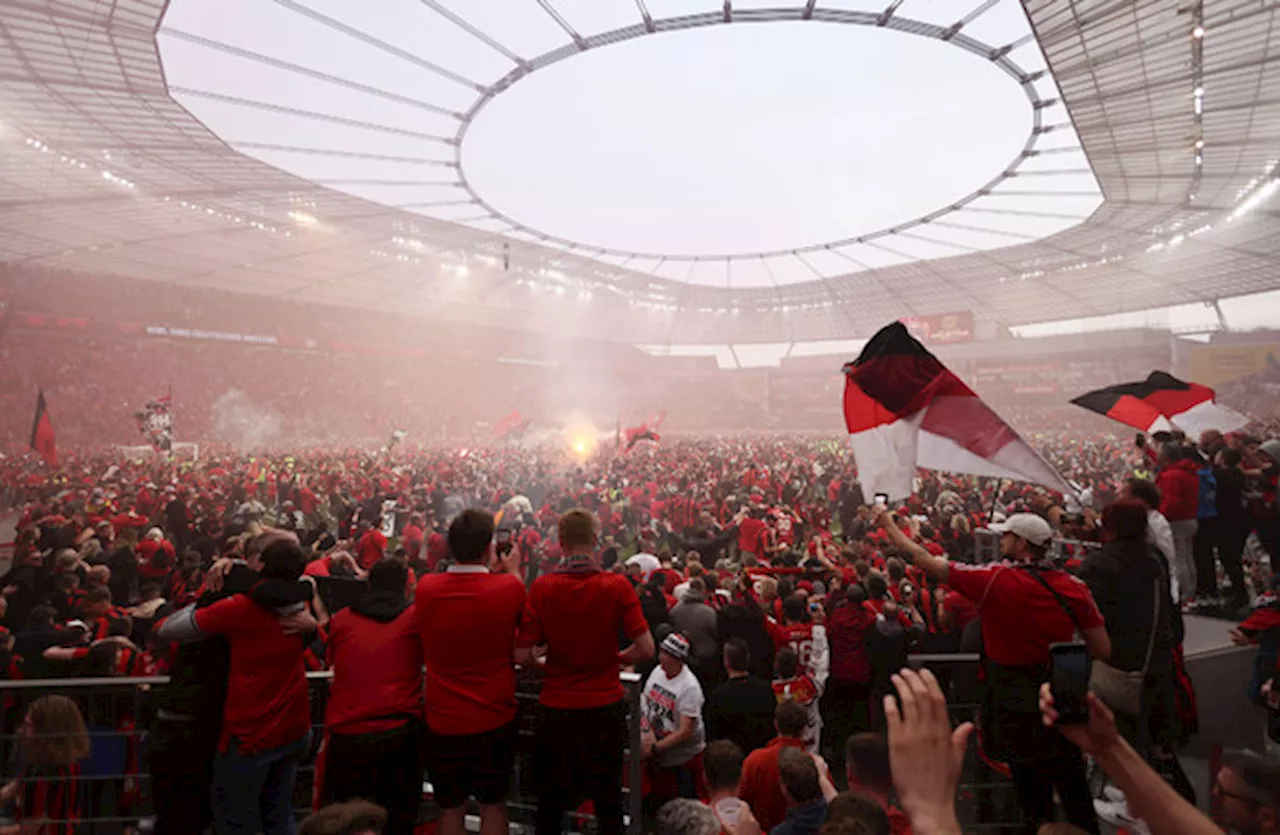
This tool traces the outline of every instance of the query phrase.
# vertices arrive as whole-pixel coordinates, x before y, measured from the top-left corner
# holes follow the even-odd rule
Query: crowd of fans
[[[710,835],[711,821],[734,835],[954,831],[955,783],[927,802],[899,764],[929,745],[964,746],[933,702],[979,701],[981,763],[1016,786],[1017,810],[1002,810],[1029,833],[1055,817],[1055,797],[1072,825],[1097,833],[1096,807],[1085,784],[1083,747],[1124,792],[1116,817],[1145,817],[1153,831],[1192,832],[1191,823],[1155,825],[1196,800],[1176,754],[1196,729],[1194,691],[1181,657],[1182,610],[1258,609],[1242,626],[1241,641],[1272,635],[1280,620],[1266,568],[1280,543],[1276,498],[1280,442],[1245,435],[1165,436],[1138,445],[1109,436],[1040,432],[1031,440],[1080,488],[1069,498],[1027,485],[922,471],[915,495],[883,508],[862,493],[850,455],[837,441],[774,437],[669,440],[581,455],[557,445],[241,454],[216,450],[195,461],[69,455],[57,473],[30,457],[0,461],[0,476],[20,510],[12,567],[3,579],[5,675],[13,680],[168,674],[145,715],[58,695],[8,709],[21,749],[4,798],[19,821],[98,819],[155,818],[156,831],[293,832],[298,765],[316,758],[315,803],[376,802],[387,832],[413,832],[424,771],[440,806],[442,835],[459,835],[473,799],[484,835],[504,832],[518,717],[517,681],[539,680],[534,761],[540,835],[559,832],[565,815],[587,802],[602,833],[620,832],[628,713],[619,668],[639,673],[644,826],[679,835]],[[1048,647],[1080,634],[1095,664],[1138,675],[1132,702],[1107,689],[1086,725],[1054,730]],[[89,724],[136,740],[122,756],[122,774],[151,773],[150,782],[79,781]],[[1275,815],[1280,786],[1270,761],[1240,759],[1234,769],[1239,816]],[[902,673],[909,652],[981,651],[984,680]],[[304,671],[333,670],[318,741]],[[1181,801],[1151,804],[1161,785]]]
[[[652,357],[632,345],[576,341],[519,330],[421,323],[392,313],[330,307],[153,281],[0,265],[0,453],[20,453],[28,441],[35,393],[43,388],[63,447],[89,453],[114,445],[142,445],[133,415],[148,401],[171,393],[176,440],[200,444],[225,443],[251,448],[383,442],[395,429],[421,440],[492,438],[491,426],[517,410],[539,430],[559,429],[567,402],[599,429],[610,430],[618,419],[630,426],[660,408],[667,416],[666,429],[673,432],[839,431],[839,414],[829,406],[841,397],[845,356],[789,358],[777,369],[719,370],[714,357]],[[954,370],[1021,431],[1070,431],[1091,436],[1110,431],[1105,419],[1064,403],[1069,394],[1132,379],[1171,361],[1169,357],[1102,350],[1074,376],[1065,368],[1043,372],[1058,379],[1051,393],[1029,396],[978,359],[959,359]],[[1220,400],[1278,428],[1275,368],[1220,388]],[[993,343],[993,355],[1017,354],[1016,342]],[[467,388],[466,399],[441,399],[436,393]]]

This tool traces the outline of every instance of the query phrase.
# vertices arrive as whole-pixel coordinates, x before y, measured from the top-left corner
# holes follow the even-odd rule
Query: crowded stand
[[[460,833],[472,799],[484,833],[501,831],[516,741],[516,682],[539,670],[540,703],[534,711],[539,833],[559,832],[563,815],[588,800],[600,832],[621,832],[626,710],[618,668],[641,674],[640,713],[644,826],[665,831],[701,809],[663,805],[677,798],[705,801],[726,831],[814,832],[843,813],[868,832],[943,832],[898,766],[927,736],[911,700],[955,699],[960,677],[899,674],[909,654],[981,651],[990,683],[976,740],[983,763],[1013,783],[1018,801],[1004,819],[1029,832],[1055,817],[1054,792],[1071,824],[1099,831],[1079,748],[1084,748],[1129,801],[1122,814],[1164,832],[1155,819],[1198,800],[1175,755],[1196,728],[1194,689],[1181,658],[1182,612],[1224,607],[1245,619],[1240,640],[1269,640],[1280,619],[1269,576],[1277,541],[1276,479],[1280,442],[1245,433],[1159,436],[1141,445],[1109,435],[1047,430],[1026,437],[1082,491],[1070,497],[1025,484],[920,470],[914,496],[884,508],[862,492],[850,451],[835,439],[798,436],[609,438],[583,452],[570,441],[397,444],[380,450],[317,446],[282,453],[209,447],[197,459],[64,453],[55,472],[33,455],[11,456],[0,465],[19,519],[4,590],[7,679],[18,681],[111,676],[170,676],[169,685],[109,716],[73,691],[11,706],[5,719],[25,753],[23,728],[104,728],[129,740],[116,785],[76,781],[79,741],[26,762],[6,791],[21,815],[149,820],[158,832],[200,831],[178,821],[212,822],[218,832],[287,832],[306,807],[297,766],[312,763],[315,805],[365,799],[384,809],[386,832],[415,831],[424,769],[445,831]],[[1088,722],[1064,735],[1049,727],[1048,646],[1080,633],[1094,658],[1145,676],[1129,712],[1090,701]],[[1274,766],[1241,759],[1237,773],[1257,815],[1275,795]],[[315,715],[304,671],[333,670],[323,714]],[[57,431],[69,433],[79,415],[65,415]],[[1151,800],[1165,786],[1179,804]],[[1163,777],[1131,782],[1143,767]]]
[[[390,2],[2,1],[0,300],[0,835],[1280,835],[1280,74],[1280,2],[980,0]]]
[[[397,429],[420,441],[482,442],[502,417],[518,410],[538,429],[560,429],[569,413],[605,429],[663,412],[667,432],[838,432],[843,356],[787,357],[777,369],[720,370],[713,356],[651,357],[633,346],[541,337],[517,330],[437,324],[425,329],[410,318],[125,278],[0,265],[0,450],[19,453],[27,446],[31,394],[41,387],[49,396],[63,449],[96,452],[110,446],[140,444],[133,414],[148,401],[171,394],[178,441],[252,448],[383,443]],[[1140,331],[1111,343],[1082,339],[1068,352],[1059,339],[946,345],[945,361],[1022,432],[1071,430],[1091,437],[1115,434],[1115,423],[1066,404],[1070,396],[1172,364],[1168,337]],[[1260,420],[1259,431],[1280,429],[1271,368],[1252,381],[1220,386],[1219,399]],[[445,400],[435,394],[465,388],[470,396]],[[1031,353],[1035,363],[1000,359]]]
[[[590,819],[599,833],[945,833],[988,829],[1033,832],[1061,817],[1063,831],[1218,832],[1196,805],[1242,833],[1263,832],[1280,816],[1280,766],[1249,752],[1229,753],[1209,790],[1189,777],[1179,757],[1198,732],[1197,685],[1186,664],[1184,614],[1238,622],[1232,641],[1260,647],[1249,697],[1272,715],[1255,748],[1280,743],[1280,687],[1274,684],[1280,618],[1272,567],[1280,542],[1280,447],[1268,369],[1218,392],[1249,414],[1234,431],[1131,433],[1108,417],[1064,402],[1060,386],[1110,385],[1161,358],[1149,333],[1125,337],[1146,347],[1121,361],[1094,362],[1085,350],[1051,361],[995,366],[970,345],[953,362],[1057,475],[1063,489],[921,467],[904,497],[866,491],[850,444],[833,431],[842,382],[832,357],[799,359],[771,372],[727,379],[709,358],[653,358],[627,346],[549,345],[514,332],[421,334],[405,320],[163,285],[7,268],[4,274],[2,498],[13,519],[12,561],[0,584],[6,810],[18,831],[294,832],[384,831],[498,834],[514,823],[547,835]],[[1093,694],[1068,693],[1057,663],[1075,651]],[[632,378],[621,392],[598,382]],[[277,322],[308,322],[288,334]]]

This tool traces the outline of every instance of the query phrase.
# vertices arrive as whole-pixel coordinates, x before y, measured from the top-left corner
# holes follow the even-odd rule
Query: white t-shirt
[[[685,764],[705,748],[705,731],[702,718],[704,696],[699,682],[686,664],[675,678],[669,678],[660,666],[655,668],[646,681],[642,697],[642,723],[653,732],[656,739],[660,740],[673,733],[679,728],[681,716],[693,716],[695,724],[693,735],[683,743],[659,753],[657,763],[664,768]]]

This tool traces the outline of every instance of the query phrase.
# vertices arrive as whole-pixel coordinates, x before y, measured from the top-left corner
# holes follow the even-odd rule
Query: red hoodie
[[[1157,475],[1155,483],[1161,493],[1161,502],[1159,510],[1170,522],[1197,519],[1199,493],[1198,465],[1193,460],[1181,460],[1168,465]]]

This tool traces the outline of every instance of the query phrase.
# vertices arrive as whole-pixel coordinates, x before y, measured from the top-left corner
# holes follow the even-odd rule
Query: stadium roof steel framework
[[[651,252],[660,267],[640,268],[641,255],[555,240],[506,216],[470,187],[456,156],[442,166],[476,216],[443,220],[346,194],[267,165],[228,145],[179,104],[166,81],[156,35],[166,8],[161,0],[0,0],[0,259],[24,264],[122,274],[268,295],[481,322],[541,321],[592,335],[641,343],[789,341],[867,336],[886,321],[904,316],[972,309],[980,318],[1015,325],[1216,299],[1280,288],[1280,218],[1268,207],[1280,148],[1280,83],[1272,34],[1280,9],[1258,0],[1030,0],[1024,4],[1036,40],[989,45],[965,32],[1002,0],[939,4],[894,0],[869,10],[855,0],[761,3],[688,0],[700,12],[663,18],[634,0],[634,22],[590,36],[575,30],[570,0],[533,0],[558,28],[564,44],[539,56],[518,55],[471,20],[467,3],[421,0],[423,5],[510,62],[510,71],[476,87],[470,108],[456,112],[457,133],[442,143],[454,155],[474,116],[497,94],[538,68],[620,39],[652,37],[673,29],[786,19],[886,27],[948,41],[992,61],[1022,84],[1037,119],[1023,153],[981,190],[916,221],[813,247],[732,257],[801,265],[813,278],[761,287],[705,286],[663,276],[673,259]],[[1069,130],[1064,105],[1105,200],[1079,224],[1038,241],[981,220],[1035,212],[1000,209],[990,201],[1039,161],[1075,148],[1036,145],[1055,130]],[[278,5],[394,56],[398,48],[296,0],[274,0]],[[1012,245],[980,252],[948,233],[965,227],[1005,236]],[[372,97],[389,93],[312,68],[282,67]],[[1022,69],[1012,57],[1038,43],[1053,78]],[[856,244],[890,256],[870,265],[844,252]],[[916,7],[946,8],[946,24],[909,17]],[[909,261],[908,241],[949,257]],[[297,114],[339,127],[351,119],[300,109]],[[241,100],[236,106],[280,113],[286,105]],[[283,63],[266,54],[239,56],[265,66]],[[430,65],[430,56],[405,54],[403,61]]]

